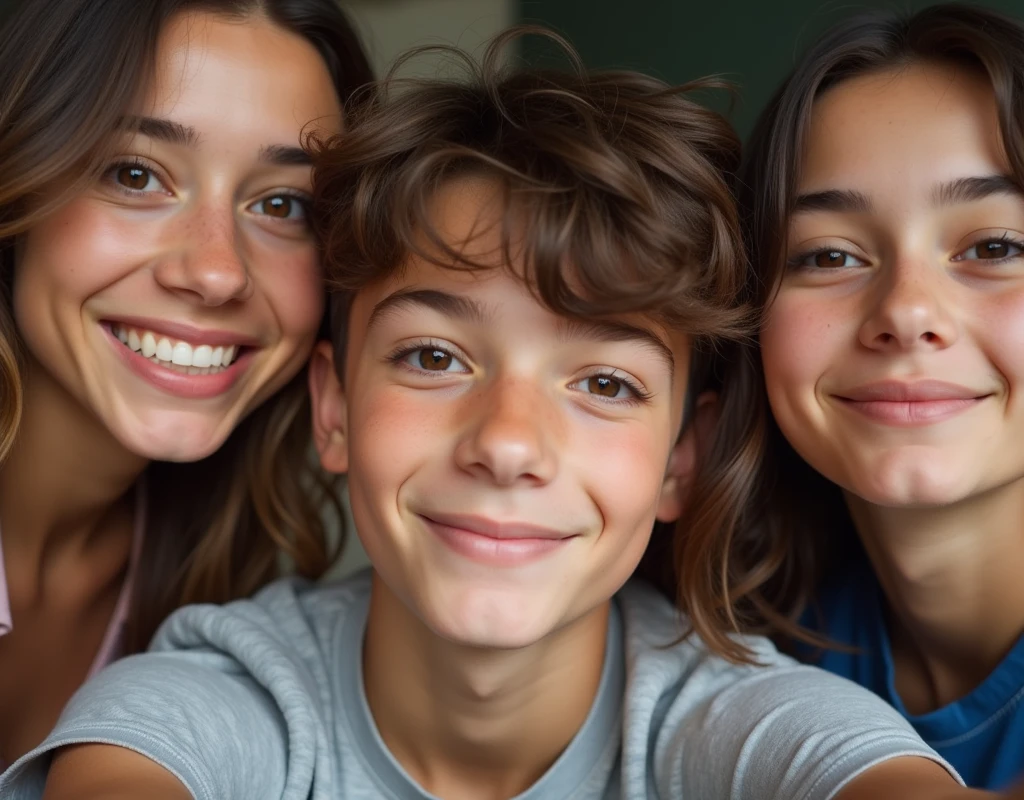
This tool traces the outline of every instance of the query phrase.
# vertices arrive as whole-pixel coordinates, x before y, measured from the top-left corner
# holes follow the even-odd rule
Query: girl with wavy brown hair
[[[278,574],[285,558],[304,576],[318,577],[332,561],[320,512],[330,484],[309,462],[310,432],[304,367],[322,325],[325,297],[317,248],[305,218],[312,173],[301,139],[306,132],[338,133],[344,104],[372,74],[349,21],[331,0],[31,0],[13,11],[0,30],[0,419],[0,764],[28,750],[47,734],[67,699],[86,677],[118,655],[144,648],[156,626],[171,610],[185,603],[220,602],[246,595]]]
[[[768,307],[760,334],[762,375],[774,422],[768,441],[761,502],[749,513],[760,521],[735,540],[730,580],[748,594],[746,608],[782,635],[824,647],[806,657],[875,691],[893,705],[974,786],[999,789],[1024,771],[1024,585],[1019,576],[1024,557],[1024,150],[1024,25],[999,14],[970,6],[944,4],[907,16],[870,16],[847,21],[814,45],[774,97],[753,135],[745,183],[753,261],[749,292]]]

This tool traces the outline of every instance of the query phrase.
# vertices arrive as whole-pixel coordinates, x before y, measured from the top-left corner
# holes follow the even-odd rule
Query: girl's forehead
[[[921,62],[895,70],[867,74],[845,81],[825,92],[814,104],[802,159],[799,183],[801,193],[890,183],[894,186],[916,181],[925,183],[978,174],[1000,174],[1008,171],[1008,161],[1002,145],[995,94],[986,75],[962,65]]]
[[[269,134],[296,139],[302,127],[314,121],[332,132],[340,129],[340,104],[326,63],[313,45],[304,38],[281,27],[258,14],[237,18],[201,11],[180,13],[169,20],[159,36],[152,75],[134,114],[177,118],[197,129],[207,126],[216,129],[228,116],[244,126],[255,127]]]

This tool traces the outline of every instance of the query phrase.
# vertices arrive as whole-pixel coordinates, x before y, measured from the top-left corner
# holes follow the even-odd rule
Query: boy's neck
[[[456,645],[433,634],[375,574],[363,652],[363,673],[367,700],[381,737],[394,757],[422,788],[446,800],[504,800],[525,791],[545,773],[581,728],[598,691],[604,660],[610,602],[542,641],[520,650],[483,650]]]
[[[1021,533],[1024,516],[1024,479],[953,505],[935,509],[895,509],[872,506],[853,496],[846,497],[852,516],[887,599],[897,691],[911,713],[924,713],[952,702],[968,694],[991,673],[1024,632],[1024,584],[1019,571],[1024,559],[1024,537]]]

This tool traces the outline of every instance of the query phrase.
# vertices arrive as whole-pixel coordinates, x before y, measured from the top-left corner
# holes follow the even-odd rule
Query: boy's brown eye
[[[590,393],[612,398],[617,397],[622,388],[621,382],[612,378],[605,376],[593,376],[588,379],[588,384],[587,388]]]
[[[419,351],[419,363],[422,368],[426,370],[439,371],[445,371],[449,369],[453,360],[452,356],[443,350],[426,348]]]

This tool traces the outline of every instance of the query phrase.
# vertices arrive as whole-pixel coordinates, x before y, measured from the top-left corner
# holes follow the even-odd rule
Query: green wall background
[[[518,0],[521,21],[541,22],[554,27],[571,40],[588,66],[638,69],[676,84],[710,74],[720,74],[739,84],[741,93],[730,117],[742,135],[748,133],[757,114],[803,50],[827,27],[852,13],[874,9],[916,10],[935,3],[924,0],[857,0],[850,2],[811,0]],[[1024,19],[1024,0],[988,0],[981,4]],[[528,56],[537,54],[536,45],[527,44]]]

